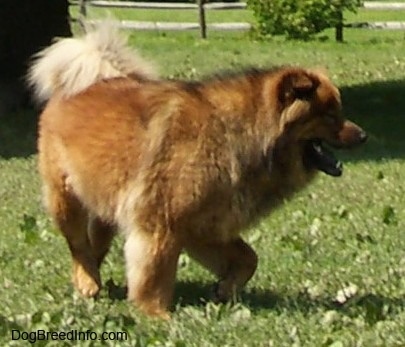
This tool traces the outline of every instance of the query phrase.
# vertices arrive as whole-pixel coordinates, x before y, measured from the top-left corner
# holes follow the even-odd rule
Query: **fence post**
[[[87,0],[79,0],[79,12],[82,17],[86,17],[87,16],[86,1]]]
[[[77,19],[78,22],[83,31],[86,32],[86,28],[85,21],[87,14],[86,1],[88,0],[79,0],[78,4],[79,6],[79,15]]]
[[[207,35],[206,34],[206,28],[205,11],[204,4],[205,0],[197,0],[198,5],[199,19],[199,24],[200,28],[201,36],[203,39],[206,39]]]
[[[343,13],[341,9],[340,9],[337,14],[337,18],[338,20],[335,29],[335,38],[337,42],[343,42]]]

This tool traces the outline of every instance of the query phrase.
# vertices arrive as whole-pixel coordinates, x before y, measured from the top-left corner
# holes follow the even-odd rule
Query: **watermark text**
[[[30,332],[13,329],[11,332],[11,336],[12,340],[22,340],[27,341],[33,344],[39,341],[45,341],[56,340],[65,341],[63,340],[72,341],[96,341],[94,340],[103,341],[109,340],[118,341],[124,341],[128,340],[128,333],[124,331],[115,331],[98,333],[94,331],[88,330],[86,331],[72,330],[65,332],[52,331],[38,330],[30,331]]]

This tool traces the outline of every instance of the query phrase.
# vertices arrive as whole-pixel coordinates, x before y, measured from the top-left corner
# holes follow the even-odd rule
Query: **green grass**
[[[405,11],[403,10],[398,11],[394,10],[371,10],[361,9],[355,13],[347,13],[345,17],[347,22],[359,22],[359,21],[363,22],[370,21],[370,22],[377,21],[405,21]]]
[[[0,346],[29,346],[28,342],[11,340],[11,330],[30,331],[40,329],[63,332],[72,330],[101,332],[128,331],[129,340],[122,342],[113,341],[95,342],[40,341],[35,346],[262,346],[396,347],[405,346],[405,185],[405,139],[403,132],[405,121],[405,43],[403,32],[345,30],[345,44],[337,44],[331,39],[333,32],[327,32],[318,40],[311,42],[291,42],[277,38],[268,42],[252,41],[243,33],[210,33],[207,41],[199,40],[197,32],[181,33],[134,33],[130,40],[145,56],[156,61],[165,77],[195,78],[220,69],[236,69],[246,65],[297,64],[308,66],[327,67],[332,78],[340,86],[347,115],[365,128],[370,136],[369,141],[362,149],[338,154],[346,163],[343,178],[336,179],[323,175],[308,189],[246,233],[246,237],[257,251],[260,258],[259,269],[235,305],[214,305],[208,301],[214,277],[184,255],[180,261],[173,320],[169,323],[146,318],[124,300],[123,286],[125,281],[121,238],[117,238],[102,270],[104,287],[98,300],[86,300],[79,297],[70,286],[70,262],[67,246],[41,208],[40,186],[36,168],[36,115],[31,112],[20,112],[0,118]],[[351,288],[353,293],[346,298],[341,294]]]

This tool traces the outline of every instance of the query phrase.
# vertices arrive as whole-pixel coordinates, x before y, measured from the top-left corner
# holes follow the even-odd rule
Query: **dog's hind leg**
[[[136,228],[128,233],[125,247],[128,293],[128,299],[133,302],[144,312],[149,315],[167,319],[169,318],[168,310],[171,304],[173,295],[178,259],[181,249],[180,243],[176,239],[170,232],[154,233],[149,233]]]
[[[97,260],[93,253],[88,234],[89,213],[88,212],[74,193],[68,184],[65,176],[61,175],[52,175],[52,181],[48,178],[44,190],[47,208],[59,228],[67,241],[73,260],[73,274],[72,278],[74,286],[83,295],[87,297],[95,296],[99,292],[101,284],[99,271],[97,264]]]
[[[185,248],[188,254],[209,270],[215,274],[219,279],[215,294],[215,299],[222,302],[234,298],[238,290],[242,288],[250,279],[253,275],[257,267],[258,257],[252,248],[240,238],[229,242],[223,243],[216,242],[210,243],[201,243],[197,242],[189,244]]]
[[[113,239],[116,233],[116,227],[110,223],[103,220],[98,217],[92,216],[91,215],[90,220],[88,227],[88,233],[90,242],[97,265],[100,268],[101,264],[109,250]]]

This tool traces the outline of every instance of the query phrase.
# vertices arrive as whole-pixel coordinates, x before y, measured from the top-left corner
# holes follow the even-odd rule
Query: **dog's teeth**
[[[320,143],[317,143],[313,145],[314,149],[319,153],[322,153],[323,151],[323,149]]]

